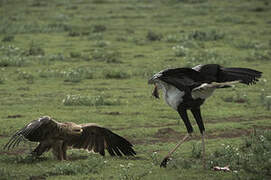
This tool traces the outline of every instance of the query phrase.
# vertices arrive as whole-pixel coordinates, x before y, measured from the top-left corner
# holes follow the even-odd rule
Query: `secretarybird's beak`
[[[154,78],[153,77],[148,80],[148,84],[154,84]]]

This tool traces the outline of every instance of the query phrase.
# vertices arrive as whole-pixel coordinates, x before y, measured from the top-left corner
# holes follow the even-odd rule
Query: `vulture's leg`
[[[41,148],[42,150],[42,146],[40,142],[39,145],[30,153],[34,156],[37,157],[41,155],[42,153]]]
[[[62,147],[63,157],[64,160],[67,160],[67,149],[68,147],[66,143],[63,143]]]
[[[185,124],[188,131],[188,135],[187,133],[186,135],[183,139],[179,141],[177,145],[176,144],[175,148],[170,151],[164,158],[160,165],[160,167],[166,167],[170,156],[171,156],[182,143],[184,143],[185,140],[190,137],[192,132],[193,132],[193,129],[190,123],[188,118],[186,109],[180,108],[178,108],[178,111]]]
[[[50,150],[51,146],[51,145],[45,142],[44,144],[44,142],[40,142],[38,146],[31,152],[32,155],[36,157],[40,156],[45,152],[49,150]]]
[[[205,130],[203,122],[201,115],[201,113],[200,108],[194,108],[196,109],[191,109],[191,111],[197,123],[201,133],[202,139],[202,158],[203,166],[204,170],[206,168],[205,157],[205,149],[204,134]]]
[[[61,161],[65,158],[63,158],[63,153],[62,146],[63,142],[61,141],[55,141],[52,148],[53,148],[53,153],[56,158],[57,159]]]

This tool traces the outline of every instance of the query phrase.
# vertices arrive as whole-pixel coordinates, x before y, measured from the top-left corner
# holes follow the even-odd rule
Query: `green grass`
[[[239,152],[245,157],[252,153],[251,164],[236,164],[230,150],[226,156],[217,156],[226,151],[222,144],[240,148],[246,142],[254,128],[262,130],[271,128],[270,115],[271,40],[270,25],[271,7],[269,1],[247,0],[228,1],[210,0],[193,0],[145,1],[97,0],[83,1],[31,0],[23,1],[16,0],[12,1],[0,1],[0,10],[4,15],[0,17],[0,124],[0,146],[4,145],[12,134],[32,120],[44,115],[50,115],[60,122],[71,121],[78,123],[98,123],[125,137],[132,142],[138,155],[134,158],[122,158],[102,157],[79,150],[69,150],[71,161],[57,162],[50,153],[46,153],[39,159],[30,158],[27,154],[36,145],[26,143],[11,152],[0,150],[0,179],[27,179],[31,178],[62,179],[215,179],[256,179],[255,174],[261,179],[270,179],[270,174],[266,174],[264,168],[257,170],[257,163],[263,165],[257,161],[271,156],[258,155],[253,149],[247,149]],[[199,131],[190,113],[189,115],[195,131],[194,138],[180,147],[173,157],[168,169],[160,169],[159,164],[163,157],[186,132],[184,125],[177,113],[165,104],[164,99],[158,100],[151,97],[152,87],[147,85],[147,81],[154,73],[166,68],[192,66],[206,63],[218,63],[225,66],[253,68],[263,72],[263,78],[254,86],[237,85],[234,89],[217,90],[214,94],[202,107],[202,113],[205,123],[207,140],[206,145],[207,159],[222,166],[230,164],[237,173],[214,172],[208,163],[208,170],[202,171],[200,157],[200,138]],[[252,173],[247,169],[256,169]],[[263,147],[257,142],[257,147]]]

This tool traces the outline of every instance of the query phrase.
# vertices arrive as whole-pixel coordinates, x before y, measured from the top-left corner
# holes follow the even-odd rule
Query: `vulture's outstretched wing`
[[[30,122],[30,123],[20,130],[15,133],[10,139],[8,143],[4,146],[4,149],[8,149],[13,148],[19,145],[19,144],[22,140],[26,139],[30,141],[39,142],[44,140],[48,138],[48,136],[52,136],[53,135],[58,131],[58,126],[59,128],[58,122],[54,121],[51,117],[45,116],[38,119],[39,120],[34,120]]]
[[[75,148],[81,148],[85,149],[99,153],[104,156],[105,155],[105,151],[103,150],[107,149],[107,150],[111,156],[116,156],[114,155],[122,156],[122,154],[126,155],[127,156],[132,156],[136,154],[136,152],[132,149],[133,145],[128,141],[122,137],[105,128],[99,126],[95,124],[86,124],[81,126],[83,130],[81,136],[74,138],[70,141],[67,143],[71,146]]]
[[[205,82],[209,83],[212,82],[220,82],[239,81],[242,83],[247,84],[247,85],[256,83],[261,76],[262,72],[247,68],[226,68],[219,66],[221,65],[213,64],[208,64],[204,65],[199,65],[193,68],[194,69],[200,73],[200,76],[204,76],[205,78]]]

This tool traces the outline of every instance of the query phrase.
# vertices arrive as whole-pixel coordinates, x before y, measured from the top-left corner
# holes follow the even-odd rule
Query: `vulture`
[[[43,116],[36,120],[34,120],[18,131],[12,136],[8,142],[3,148],[8,150],[17,146],[25,139],[34,142],[39,142],[38,146],[33,150],[31,154],[36,157],[40,156],[44,153],[52,149],[53,155],[59,160],[67,160],[67,151],[68,147],[80,149],[80,148],[97,153],[103,156],[105,155],[105,148],[111,156],[123,156],[121,155],[129,156],[133,156],[137,154],[133,149],[133,145],[128,141],[124,138],[120,136],[105,128],[93,123],[83,124],[78,125],[72,122],[60,123],[48,116]]]
[[[154,84],[154,89],[152,95],[157,98],[159,98],[158,90],[162,89],[166,103],[171,107],[176,110],[179,114],[184,123],[187,130],[187,134],[177,143],[176,147],[167,154],[164,158],[159,167],[166,167],[170,156],[183,142],[191,136],[193,129],[187,114],[187,110],[191,111],[196,122],[199,128],[202,138],[202,154],[203,168],[205,168],[205,150],[204,137],[205,129],[201,114],[200,106],[202,105],[207,98],[211,96],[215,89],[220,88],[224,88],[231,87],[237,83],[242,83],[248,85],[255,84],[261,76],[262,72],[247,68],[243,68],[235,67],[229,68],[223,67],[217,64],[208,64],[204,65],[198,65],[192,68],[180,68],[166,69],[159,72],[155,74],[148,80],[148,84]]]

